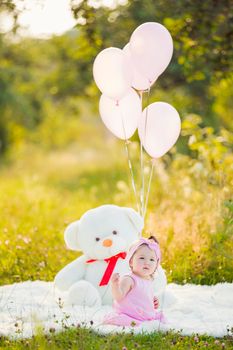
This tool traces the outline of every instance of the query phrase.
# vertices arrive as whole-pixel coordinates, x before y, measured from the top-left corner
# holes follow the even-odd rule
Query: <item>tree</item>
[[[7,104],[12,102],[11,85],[10,87],[11,76],[11,72],[7,68],[7,62],[6,52],[5,48],[4,35],[0,27],[0,153],[3,153],[5,151],[9,136],[7,132],[5,117],[5,111]],[[14,33],[17,27],[18,12],[14,3],[13,0],[0,0],[0,17],[5,15],[10,16],[13,20],[13,24],[11,30]]]

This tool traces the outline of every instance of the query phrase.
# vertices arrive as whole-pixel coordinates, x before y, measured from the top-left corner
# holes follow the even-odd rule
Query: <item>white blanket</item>
[[[194,333],[211,335],[215,337],[223,336],[227,334],[227,328],[233,327],[233,283],[222,283],[212,286],[204,286],[187,284],[182,286],[175,284],[168,284],[165,291],[164,296],[160,302],[160,307],[168,320],[168,324],[163,324],[158,321],[145,322],[144,324],[138,327],[130,327],[126,328],[101,324],[104,315],[112,310],[110,306],[106,306],[95,308],[72,306],[64,306],[63,301],[66,294],[59,294],[52,282],[35,281],[35,282],[28,281],[21,283],[9,285],[0,287],[0,335],[15,337],[30,337],[37,332],[39,327],[46,331],[62,330],[66,326],[75,326],[88,327],[100,333],[105,334],[113,332],[129,332],[140,333],[172,330],[179,331],[184,335],[190,335]]]

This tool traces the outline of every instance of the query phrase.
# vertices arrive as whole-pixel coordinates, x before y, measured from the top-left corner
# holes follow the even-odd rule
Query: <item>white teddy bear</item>
[[[142,217],[134,210],[130,208],[113,205],[105,205],[89,210],[81,217],[81,219],[70,224],[65,231],[64,235],[66,243],[69,249],[81,251],[84,254],[63,268],[55,277],[55,286],[62,291],[68,291],[68,298],[67,303],[72,304],[89,306],[89,307],[112,303],[111,287],[109,281],[113,272],[124,274],[129,272],[129,265],[126,257],[126,253],[131,244],[139,238],[144,225]],[[155,278],[155,296],[165,289],[166,282],[166,277],[162,267],[159,267]]]

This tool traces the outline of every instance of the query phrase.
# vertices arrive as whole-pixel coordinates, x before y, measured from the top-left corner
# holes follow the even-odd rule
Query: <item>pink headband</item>
[[[133,255],[136,251],[141,245],[145,244],[152,250],[154,250],[159,263],[160,263],[161,259],[161,253],[160,249],[159,244],[155,242],[151,239],[150,240],[145,238],[141,238],[131,246],[127,255],[128,260],[130,260],[131,259]]]

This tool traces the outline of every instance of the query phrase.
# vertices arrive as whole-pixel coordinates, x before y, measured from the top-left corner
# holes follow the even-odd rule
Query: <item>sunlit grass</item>
[[[48,151],[30,146],[23,148],[13,162],[1,168],[0,183],[0,207],[1,215],[0,226],[1,260],[0,272],[2,284],[29,279],[52,280],[60,269],[79,254],[67,250],[64,243],[63,232],[67,224],[77,219],[90,208],[109,203],[125,206],[133,206],[136,210],[136,203],[132,188],[123,142],[116,142],[112,137],[106,137],[101,127],[99,136],[92,134],[93,130],[89,129],[90,148],[84,140],[71,147],[60,150]],[[155,232],[161,244],[163,255],[163,266],[166,270],[169,281],[184,283],[198,283],[211,284],[232,280],[232,211],[224,205],[224,201],[229,200],[232,195],[231,183],[212,183],[191,158],[177,154],[171,162],[169,157],[162,161],[157,161],[155,165],[155,173],[152,183],[144,230]],[[140,177],[139,148],[135,142],[129,145],[136,185],[139,193]],[[145,194],[147,189],[150,163],[146,156],[144,160],[147,170],[145,176]]]
[[[14,350],[29,349],[37,349],[42,350],[53,349],[72,350],[76,349],[89,350],[134,350],[139,349],[146,350],[150,349],[154,350],[183,349],[203,349],[207,348],[212,350],[227,349],[233,349],[231,334],[221,339],[216,339],[212,337],[203,335],[201,336],[193,334],[195,335],[189,337],[185,336],[181,336],[179,332],[175,333],[171,332],[166,333],[156,332],[149,335],[144,334],[140,335],[135,335],[129,334],[116,334],[105,336],[98,334],[87,328],[81,328],[79,324],[77,327],[56,334],[53,329],[50,329],[50,333],[46,335],[39,334],[30,339],[15,340],[11,341],[5,337],[0,338],[0,349]]]

